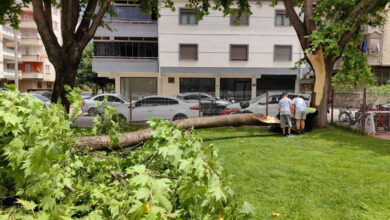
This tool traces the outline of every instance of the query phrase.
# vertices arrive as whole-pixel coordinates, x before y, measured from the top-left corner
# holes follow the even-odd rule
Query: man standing
[[[283,136],[290,136],[291,134],[291,129],[292,125],[291,121],[291,117],[292,101],[288,98],[288,94],[287,92],[283,92],[282,94],[282,98],[279,102],[278,107],[279,105],[278,109],[280,113],[280,125],[282,129],[283,133]],[[288,131],[286,134],[286,127],[285,129],[286,124],[287,122]]]
[[[297,97],[293,99],[292,104],[293,104],[295,108],[294,108],[296,123],[297,133],[299,134],[303,134],[304,132],[305,126],[306,114],[307,106],[303,98],[299,96],[297,96]]]

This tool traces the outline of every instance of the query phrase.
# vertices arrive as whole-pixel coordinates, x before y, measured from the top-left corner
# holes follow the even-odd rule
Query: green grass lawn
[[[328,130],[316,130],[308,134],[290,137],[282,137],[277,133],[268,132],[265,128],[221,128],[199,130],[198,134],[204,137],[206,143],[213,143],[218,150],[222,165],[229,174],[228,180],[238,196],[243,200],[250,202],[254,207],[256,212],[255,219],[275,219],[271,216],[272,212],[280,213],[279,219],[390,219],[390,141],[381,140],[336,128],[332,128]]]

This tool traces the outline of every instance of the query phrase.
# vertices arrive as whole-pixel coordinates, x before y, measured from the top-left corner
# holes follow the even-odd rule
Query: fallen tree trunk
[[[262,115],[258,115],[250,113],[245,114],[237,114],[218,116],[198,118],[192,118],[175,121],[172,123],[183,129],[200,128],[222,127],[227,126],[233,126],[252,125],[262,123],[268,124],[272,124],[279,123],[279,120],[275,117],[269,117]],[[91,136],[76,138],[80,141],[80,145],[75,148],[80,149],[87,148],[92,151],[97,150],[115,150],[124,148],[136,145],[141,143],[151,138],[151,131],[153,131],[150,128],[134,132],[122,133],[119,140],[119,144],[115,146],[110,146],[110,136]]]

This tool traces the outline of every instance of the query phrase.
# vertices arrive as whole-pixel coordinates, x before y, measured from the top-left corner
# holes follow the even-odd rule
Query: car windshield
[[[129,98],[126,97],[122,95],[119,95],[119,97],[127,102],[129,102]]]
[[[49,99],[45,97],[38,94],[32,94],[30,95],[44,102],[46,102],[51,101]]]
[[[266,96],[266,94],[261,94],[263,95],[258,96],[251,100],[250,99],[250,103],[253,103],[251,104],[256,103],[260,100]]]

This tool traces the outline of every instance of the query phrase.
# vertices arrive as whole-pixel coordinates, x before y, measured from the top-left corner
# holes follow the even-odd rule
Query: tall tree
[[[305,59],[311,66],[314,71],[315,77],[313,92],[312,106],[317,107],[320,113],[317,119],[317,126],[322,127],[327,127],[327,104],[334,65],[337,60],[342,57],[344,52],[355,48],[363,39],[364,30],[362,28],[363,25],[377,26],[383,23],[387,12],[386,7],[390,0],[323,0],[319,1],[307,0],[283,0],[287,14],[296,32],[302,48],[305,52]],[[347,53],[352,56],[343,56],[344,62],[351,62],[346,59],[351,59],[357,62],[365,62],[365,60],[358,57],[362,55],[358,53]],[[303,14],[303,21],[297,12],[296,9]],[[273,4],[277,4],[277,0],[273,0]]]

